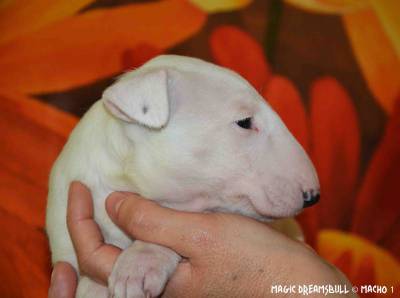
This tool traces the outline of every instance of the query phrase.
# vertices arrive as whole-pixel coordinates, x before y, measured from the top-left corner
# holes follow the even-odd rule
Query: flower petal
[[[13,0],[0,7],[0,44],[3,44],[17,37],[37,30],[49,24],[74,14],[95,0],[41,0],[29,1]]]
[[[44,226],[45,208],[49,171],[52,165],[63,146],[70,131],[77,121],[76,118],[45,104],[23,96],[0,93],[0,132],[2,136],[2,146],[0,146],[0,179],[7,187],[0,188],[0,208],[17,217],[21,221],[33,226],[40,227]]]
[[[148,44],[160,50],[170,47],[190,36],[200,29],[206,18],[205,14],[199,9],[186,1],[176,0],[163,1],[128,5],[107,9],[91,10],[83,14],[71,17],[30,35],[18,39],[0,49],[0,67],[2,71],[0,78],[0,88],[8,90],[16,90],[22,93],[41,93],[61,91],[93,82],[101,78],[108,77],[124,70],[124,53],[129,49],[133,49],[141,44]]]
[[[400,97],[393,112],[389,120],[384,136],[371,161],[365,177],[358,197],[356,201],[354,218],[352,227],[352,231],[360,234],[373,241],[379,241],[390,232],[393,225],[400,220],[400,190],[399,186],[400,166]],[[394,232],[398,235],[398,230]]]
[[[139,67],[151,59],[162,53],[163,52],[150,44],[142,43],[131,49],[125,50],[122,55],[122,59],[123,67],[124,71],[131,70]]]
[[[272,76],[262,93],[262,94],[267,101],[278,114],[281,118],[289,130],[296,138],[307,152],[309,149],[309,125],[305,110],[299,92],[292,82],[282,76]]]
[[[349,277],[352,275],[352,272],[354,264],[351,250],[348,249],[341,252],[340,253],[338,257],[334,260],[332,262],[335,266],[339,268],[341,272],[345,274],[348,278]]]
[[[27,224],[18,220],[18,219],[0,207],[0,225],[7,228],[2,228],[2,237],[0,237],[0,279],[2,280],[1,291],[2,297],[47,297],[47,293],[49,285],[50,267],[49,253],[47,239],[44,230]],[[28,205],[31,198],[26,194],[24,203]]]
[[[205,11],[209,13],[212,13],[224,11],[228,11],[240,9],[246,6],[253,1],[251,0],[191,0],[189,1],[198,6]]]
[[[370,2],[381,23],[383,28],[387,34],[391,41],[396,51],[398,57],[400,57],[400,18],[398,13],[400,10],[400,2],[397,0],[387,0],[383,1],[379,0],[370,0]]]
[[[358,281],[357,282],[357,285],[361,285],[374,284],[375,278],[375,274],[374,261],[371,255],[365,255],[360,261],[359,265],[355,273],[354,274],[354,280]]]
[[[259,91],[268,81],[271,75],[270,70],[261,47],[255,39],[247,33],[234,26],[220,26],[213,31],[209,41],[212,55],[216,63],[220,65],[231,69],[237,72],[250,82]]]
[[[311,87],[311,113],[312,151],[312,157],[318,173],[321,187],[321,200],[319,204],[319,221],[322,228],[346,228],[349,224],[350,219],[353,206],[353,199],[358,176],[360,148],[360,140],[357,114],[350,98],[346,91],[334,78],[327,77],[318,80],[313,83]]]
[[[386,235],[380,242],[381,245],[390,251],[400,260],[400,232],[399,234],[400,228],[400,217],[395,224],[386,232]],[[400,290],[400,281],[399,283],[399,292]]]
[[[392,111],[395,99],[400,95],[400,56],[396,54],[394,47],[390,40],[387,36],[382,27],[378,18],[372,10],[364,10],[353,14],[343,15],[343,21],[353,50],[369,88],[382,107],[389,113]]]
[[[317,236],[319,228],[318,215],[318,209],[316,205],[316,207],[303,210],[301,214],[297,216],[296,217],[302,228],[305,240],[306,243],[315,248]]]
[[[368,0],[284,0],[288,3],[305,10],[317,13],[342,14],[358,10],[364,8],[368,6]]]
[[[321,256],[334,264],[345,251],[350,251],[352,260],[349,278],[353,284],[360,284],[374,276],[374,280],[372,284],[391,286],[396,286],[400,278],[400,263],[389,253],[383,249],[364,239],[353,234],[332,230],[324,230],[319,233],[318,240],[317,251]],[[364,275],[359,273],[363,270],[370,271]]]

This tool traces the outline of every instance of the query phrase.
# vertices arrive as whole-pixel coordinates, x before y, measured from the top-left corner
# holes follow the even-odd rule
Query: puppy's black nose
[[[308,191],[303,191],[303,197],[304,201],[303,204],[303,208],[306,208],[311,206],[315,204],[319,201],[320,195],[319,191],[317,190],[310,190]]]

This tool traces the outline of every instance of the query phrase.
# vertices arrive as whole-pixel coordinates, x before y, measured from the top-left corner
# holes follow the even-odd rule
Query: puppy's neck
[[[132,175],[128,175],[132,170],[134,160],[133,157],[134,144],[127,137],[124,133],[123,123],[107,112],[101,101],[97,101],[85,115],[79,123],[80,128],[76,130],[77,133],[71,137],[79,142],[86,159],[84,162],[91,168],[91,172],[96,176],[93,183],[101,185],[111,191],[126,191],[137,192],[137,187]]]

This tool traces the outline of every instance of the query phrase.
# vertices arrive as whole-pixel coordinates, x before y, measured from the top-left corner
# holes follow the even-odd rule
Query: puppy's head
[[[317,201],[319,196],[319,185],[315,169],[304,151],[287,129],[278,116],[256,91],[240,76],[226,69],[197,59],[175,56],[159,56],[133,72],[126,74],[104,92],[102,101],[110,113],[121,121],[124,133],[133,145],[128,157],[124,158],[126,174],[131,175],[142,195],[155,199],[173,207],[190,210],[217,210],[240,213],[255,217],[271,218],[291,216]]]

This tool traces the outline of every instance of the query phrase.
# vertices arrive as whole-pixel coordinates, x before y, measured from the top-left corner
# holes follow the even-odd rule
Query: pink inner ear
[[[133,119],[122,110],[115,104],[109,99],[105,99],[104,98],[103,103],[108,111],[116,117],[122,120],[129,122],[135,122],[135,120]]]

